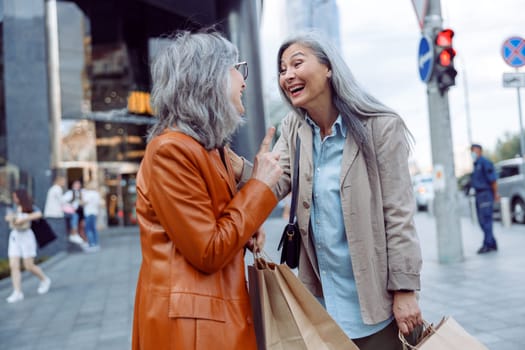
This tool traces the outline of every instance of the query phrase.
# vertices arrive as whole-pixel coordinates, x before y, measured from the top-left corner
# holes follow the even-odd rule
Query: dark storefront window
[[[140,163],[144,154],[145,144],[145,136],[147,132],[148,125],[141,125],[121,123],[96,122],[97,148],[97,160],[100,162],[115,162],[113,161]]]

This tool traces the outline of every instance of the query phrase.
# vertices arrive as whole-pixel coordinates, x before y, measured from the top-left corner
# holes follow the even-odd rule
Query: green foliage
[[[514,158],[520,154],[520,140],[519,133],[512,133],[506,132],[503,137],[498,139],[495,150],[492,154],[491,152],[492,158],[495,162],[506,159]]]
[[[9,260],[7,259],[0,259],[0,280],[4,278],[6,278],[10,276]],[[49,259],[49,257],[47,256],[44,256],[40,257],[36,257],[35,260],[35,264],[39,264]],[[21,265],[21,270],[24,271],[24,268],[22,262]]]
[[[9,267],[9,263],[8,259],[0,259],[0,279],[2,279],[9,276],[10,274]]]

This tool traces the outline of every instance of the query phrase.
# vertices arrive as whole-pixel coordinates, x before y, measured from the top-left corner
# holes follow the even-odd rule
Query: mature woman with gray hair
[[[282,44],[277,55],[277,63],[280,91],[292,110],[283,120],[281,134],[274,149],[279,155],[284,174],[277,187],[278,198],[282,198],[289,193],[297,138],[301,141],[300,151],[297,220],[302,239],[299,264],[299,277],[360,349],[401,349],[398,330],[408,336],[423,322],[415,292],[420,289],[420,273],[422,262],[419,243],[413,221],[415,206],[408,167],[410,135],[400,117],[360,87],[339,53],[327,40],[312,32],[294,36]]]
[[[256,157],[252,176],[237,190],[238,179],[229,155],[228,140],[241,123],[244,110],[241,98],[246,85],[247,67],[246,62],[238,63],[238,52],[234,45],[216,32],[192,33],[183,30],[177,34],[169,44],[156,58],[152,67],[152,106],[158,121],[151,129],[145,154],[137,176],[137,199],[136,206],[143,256],[136,293],[132,345],[132,349],[257,349],[245,277],[244,260],[244,248],[254,241],[262,248],[265,234],[258,230],[277,203],[277,199],[272,189],[282,174],[277,156],[267,151],[275,129],[269,130]]]

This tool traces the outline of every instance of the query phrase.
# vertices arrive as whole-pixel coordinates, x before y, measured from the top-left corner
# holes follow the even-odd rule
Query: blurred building
[[[250,76],[244,102],[248,114],[259,115],[263,109],[258,42],[259,23],[262,1],[222,0],[187,1],[183,0],[73,0],[69,1],[41,0],[0,0],[0,145],[0,178],[6,178],[0,185],[2,193],[9,193],[15,186],[24,185],[31,191],[38,206],[42,207],[54,173],[58,171],[66,173],[70,184],[75,179],[98,181],[106,205],[107,225],[135,225],[135,176],[144,151],[146,131],[153,121],[149,104],[150,79],[149,62],[165,36],[179,29],[196,29],[212,25],[223,32],[239,47],[241,59],[249,62]],[[247,118],[248,122],[234,139],[233,146],[238,152],[250,158],[254,156],[265,129],[264,121],[260,118]],[[18,170],[30,179],[14,175]]]
[[[270,124],[276,126],[278,133],[280,122],[289,111],[288,106],[284,103],[277,87],[278,83],[276,60],[275,56],[281,43],[289,36],[302,30],[315,29],[321,31],[326,37],[330,38],[337,47],[341,49],[339,12],[336,0],[264,0],[263,24],[261,36],[262,40],[262,56],[265,81],[264,80],[265,89],[264,94],[266,118]]]
[[[337,47],[341,48],[340,33],[339,13],[336,0],[286,0],[286,11],[288,27],[288,32],[293,33],[301,29],[317,29],[323,32],[326,36],[330,38]]]

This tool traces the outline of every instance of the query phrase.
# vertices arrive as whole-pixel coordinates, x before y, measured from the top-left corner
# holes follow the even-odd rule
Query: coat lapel
[[[358,147],[356,142],[354,138],[350,135],[348,131],[347,132],[345,143],[343,150],[343,155],[341,167],[341,172],[340,183],[341,187],[342,187],[346,177],[348,174],[352,164],[354,161],[358,153]]]
[[[312,130],[310,126],[303,120],[300,127],[298,129],[298,136],[301,140],[300,161],[300,173],[305,174],[313,174],[313,141]],[[293,168],[293,164],[289,165]],[[295,143],[294,148],[295,150]]]

